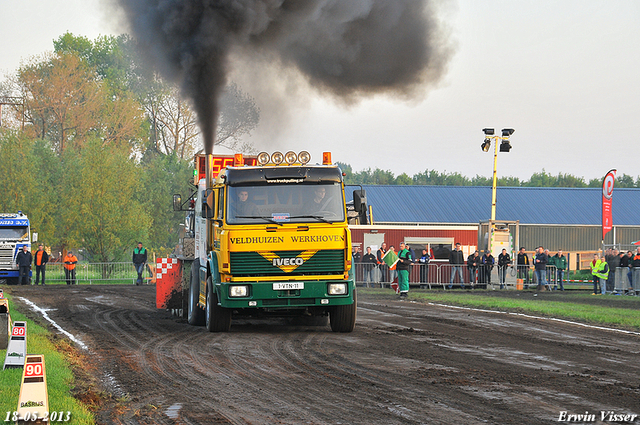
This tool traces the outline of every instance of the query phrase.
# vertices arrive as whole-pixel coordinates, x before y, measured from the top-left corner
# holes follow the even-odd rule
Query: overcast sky
[[[372,167],[410,175],[430,169],[469,176],[490,176],[493,168],[493,149],[488,153],[482,152],[483,127],[514,128],[511,153],[498,153],[498,176],[514,176],[525,180],[543,169],[552,174],[566,173],[587,179],[602,178],[609,169],[616,168],[619,174],[640,176],[640,1],[552,0],[484,1],[456,0],[442,7],[441,21],[448,27],[456,52],[449,64],[449,70],[439,85],[426,91],[423,99],[409,103],[382,97],[367,100],[346,109],[308,91],[300,91],[304,99],[296,101],[289,120],[282,120],[276,133],[272,122],[257,129],[249,140],[261,150],[309,150],[315,160],[321,160],[321,151],[331,151],[334,160],[351,164],[355,171]],[[25,58],[52,50],[52,41],[67,31],[93,39],[102,34],[118,34],[124,31],[114,18],[114,12],[99,0],[0,0],[0,73],[13,72]],[[268,118],[269,105],[258,99]]]

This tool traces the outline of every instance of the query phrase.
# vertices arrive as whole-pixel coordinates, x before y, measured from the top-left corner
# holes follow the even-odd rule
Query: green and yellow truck
[[[331,153],[324,153],[322,164],[310,165],[310,154],[304,152],[261,153],[255,157],[199,155],[195,157],[197,189],[184,203],[180,195],[174,195],[174,209],[188,211],[184,234],[193,238],[193,252],[181,257],[179,263],[182,274],[182,288],[178,290],[183,300],[181,304],[190,325],[204,325],[211,332],[229,331],[233,316],[264,317],[268,316],[301,318],[303,323],[320,325],[328,322],[334,332],[351,332],[355,325],[357,301],[343,175],[337,165],[331,163]],[[366,213],[364,190],[354,190],[355,209]]]

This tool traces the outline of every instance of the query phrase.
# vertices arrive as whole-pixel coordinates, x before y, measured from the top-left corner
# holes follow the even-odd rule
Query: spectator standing
[[[410,244],[406,243],[405,244],[405,248],[409,250],[414,261],[415,261],[416,257],[414,250],[410,247]]]
[[[511,260],[510,256],[507,252],[506,249],[502,249],[502,251],[498,258],[498,272],[500,287],[500,289],[504,289],[506,277],[507,268],[511,265]]]
[[[593,287],[594,287],[592,296],[593,295],[598,295],[599,291],[599,279],[597,275],[597,270],[599,267],[599,256],[596,252],[595,254],[594,252],[592,261],[590,262],[590,266],[593,282]]]
[[[615,276],[617,268],[620,266],[620,258],[618,249],[612,249],[609,256],[606,260],[609,268],[609,272],[606,285],[609,292],[613,292],[615,288]]]
[[[542,246],[537,248],[537,252],[534,258],[534,265],[537,282],[537,289],[541,290],[545,288],[550,289],[546,279],[546,268],[548,261],[548,256],[546,255]]]
[[[478,251],[476,251],[468,257],[467,262],[467,267],[469,271],[470,279],[470,284],[472,289],[478,281],[478,269],[481,263],[481,259],[479,255]],[[462,289],[464,289],[464,285],[461,285]]]
[[[353,255],[353,259],[354,263],[361,263],[361,258],[360,247],[355,245]]]
[[[636,286],[640,287],[639,282],[640,284],[640,247],[637,248],[637,253],[635,254],[631,263],[632,271],[632,278],[631,289],[635,295]]]
[[[386,254],[387,250],[385,241],[383,242],[380,247],[377,251],[376,255],[377,257],[377,261],[379,268],[381,276],[380,277],[380,282],[382,282],[382,286],[387,281],[388,275],[388,266],[384,263],[383,259]]]
[[[462,269],[464,263],[464,257],[462,252],[460,248],[461,244],[456,242],[455,249],[451,251],[449,258],[449,262],[451,265],[451,271],[449,289],[452,288],[456,273],[459,274],[459,278],[461,286],[464,290],[464,283]]]
[[[619,256],[620,258],[619,263],[620,261],[619,266],[621,269],[622,273],[626,273],[627,278],[630,286],[631,282],[631,273],[629,268],[630,264],[630,251],[626,252],[628,253],[622,252],[620,252]],[[621,287],[625,287],[622,284]]]
[[[628,262],[629,266],[628,264],[629,269],[628,273],[629,287],[632,288],[634,287],[633,282],[633,258],[634,256],[631,250],[627,252]]]
[[[137,272],[137,276],[136,285],[141,285],[143,281],[143,276],[144,266],[147,261],[147,250],[143,246],[142,242],[138,242],[137,247],[133,250],[132,261]]]
[[[432,256],[428,253],[427,249],[423,249],[421,257],[418,260],[420,268],[420,283],[424,283],[424,284],[428,283],[429,265]]]
[[[549,249],[544,249],[544,252],[547,256],[548,261],[547,263],[546,274],[546,278],[547,282],[549,285],[549,289],[551,289],[551,283],[556,281],[555,280],[555,275],[554,271],[555,265],[553,264],[553,260],[551,255]],[[553,266],[554,267],[549,267],[549,266]]]
[[[388,265],[389,273],[389,283],[393,283],[395,280],[397,276],[397,264],[395,267],[391,265]],[[395,246],[391,245],[386,255],[390,255],[390,259],[396,257],[397,259],[397,254],[395,251]]]
[[[492,284],[491,283],[491,276],[492,270],[495,265],[495,259],[490,251],[485,251],[484,255],[482,256],[480,268],[480,274],[482,277],[482,282],[488,285]]]
[[[567,259],[563,254],[562,250],[559,250],[556,255],[553,256],[552,259],[553,264],[556,268],[556,273],[557,281],[559,285],[561,291],[564,291],[563,280],[565,271],[567,267]],[[554,288],[557,289],[557,287]]]
[[[377,259],[375,255],[371,252],[371,247],[367,247],[366,252],[362,258],[363,267],[364,275],[364,282],[367,287],[370,281],[373,286],[374,280],[375,267],[377,263]]]
[[[609,271],[608,265],[603,256],[598,254],[594,254],[594,259],[591,264],[592,266],[592,274],[594,277],[594,291],[593,295],[604,295],[606,292],[606,281],[608,277]],[[600,286],[600,290],[598,292],[598,285]]]
[[[363,280],[363,275],[361,262],[361,258],[360,247],[355,245],[352,255],[353,266],[354,268],[356,278],[356,282],[359,282]]]
[[[397,265],[398,283],[401,298],[407,298],[409,290],[409,271],[414,259],[413,258],[410,249],[407,248],[405,244],[401,242],[399,246],[398,259]]]
[[[64,257],[63,261],[65,272],[66,281],[67,285],[76,285],[76,265],[78,261],[77,257],[73,253],[72,251],[68,251],[66,256]]]
[[[39,244],[38,250],[36,252],[34,256],[34,263],[36,271],[35,285],[39,284],[40,273],[42,276],[42,285],[45,285],[45,273],[46,265],[49,261],[49,257],[47,253],[44,249],[43,244]]]
[[[29,285],[29,272],[31,267],[32,259],[32,254],[28,249],[28,245],[23,245],[22,248],[18,253],[16,257],[16,263],[19,269],[19,276],[18,283],[21,285]]]
[[[517,255],[517,272],[518,278],[523,280],[523,284],[529,284],[529,273],[530,263],[529,258],[525,251],[525,247],[520,247],[519,252]]]

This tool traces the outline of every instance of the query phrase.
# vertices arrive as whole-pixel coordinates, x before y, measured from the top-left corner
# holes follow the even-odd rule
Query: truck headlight
[[[244,285],[237,285],[233,286],[229,286],[229,297],[247,297],[248,295],[248,286]]]
[[[328,294],[331,295],[343,295],[347,294],[347,287],[346,283],[329,283],[328,286]]]

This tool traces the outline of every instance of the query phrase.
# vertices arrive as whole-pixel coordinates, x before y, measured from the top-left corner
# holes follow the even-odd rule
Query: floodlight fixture
[[[486,136],[490,136],[494,135],[494,131],[495,132],[493,128],[484,128],[483,131]]]
[[[499,151],[502,152],[509,152],[511,148],[511,146],[508,140],[503,140],[500,146]]]
[[[515,130],[511,128],[506,128],[501,130],[502,132],[502,137],[509,137],[513,134]]]
[[[481,144],[481,148],[484,152],[488,152],[488,149],[489,151],[491,145],[491,141],[489,138],[485,138],[484,142]]]

